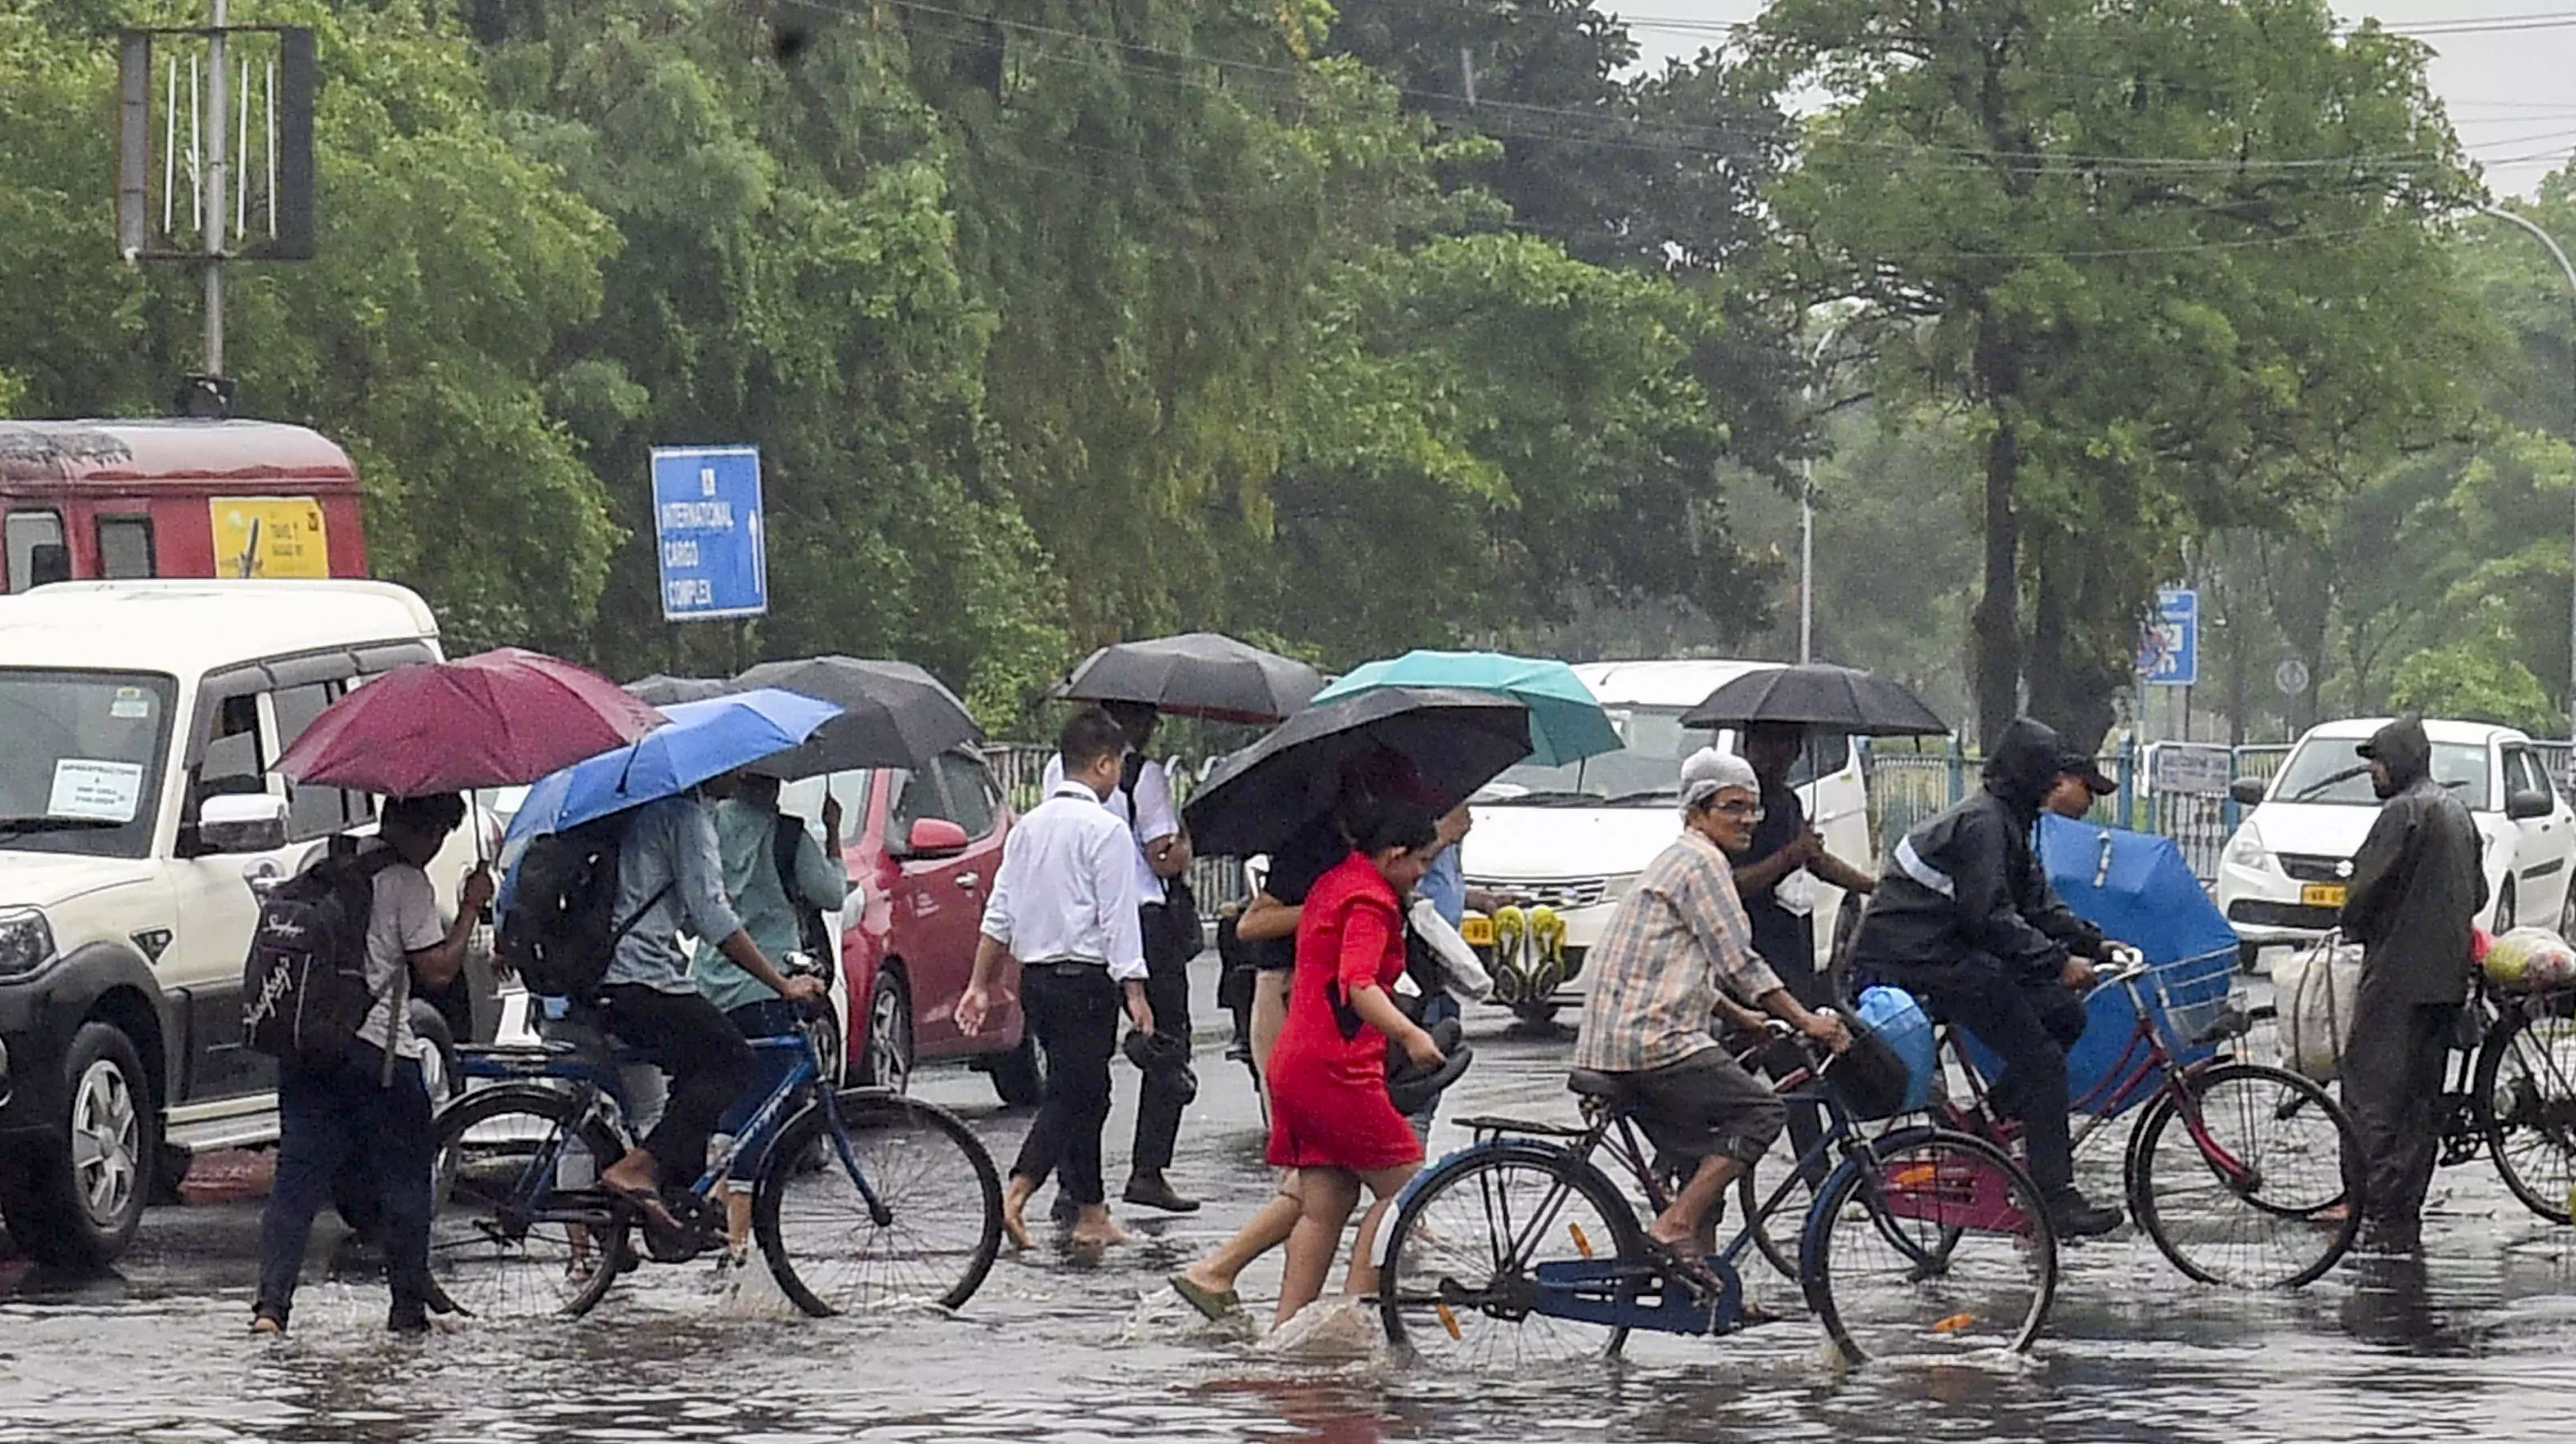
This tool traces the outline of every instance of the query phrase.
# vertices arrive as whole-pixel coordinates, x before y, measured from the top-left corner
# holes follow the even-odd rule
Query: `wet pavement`
[[[709,1264],[647,1268],[586,1320],[474,1326],[417,1343],[384,1336],[381,1284],[326,1278],[327,1215],[290,1339],[254,1342],[247,1334],[258,1203],[238,1200],[155,1210],[117,1276],[63,1281],[0,1262],[0,1440],[408,1441],[835,1440],[2152,1440],[2565,1439],[2576,1408],[2576,1236],[2524,1215],[2484,1161],[2445,1171],[2436,1182],[2426,1265],[2351,1262],[2300,1294],[2250,1296],[2191,1285],[2131,1232],[2068,1250],[2049,1331],[2029,1358],[1836,1372],[1805,1318],[1720,1341],[1639,1336],[1624,1359],[1558,1366],[1539,1376],[1444,1375],[1382,1358],[1294,1355],[1202,1322],[1164,1288],[1163,1276],[1221,1240],[1266,1196],[1260,1120],[1244,1073],[1208,1043],[1174,1181],[1211,1205],[1181,1218],[1120,1210],[1138,1242],[1092,1260],[1053,1245],[1001,1264],[962,1315],[804,1321],[764,1286],[720,1287]],[[1504,1036],[1491,1012],[1471,1021],[1479,1061],[1442,1111],[1573,1118],[1561,1081],[1565,1043]],[[1005,1166],[1027,1118],[998,1110],[981,1076],[933,1069],[916,1091],[967,1116]],[[2088,1187],[2116,1197],[2117,1132],[2086,1155]],[[1278,1277],[1275,1257],[1245,1277],[1243,1293],[1263,1318]],[[1131,1116],[1123,1106],[1110,1131],[1113,1189],[1121,1178]],[[1792,1305],[1796,1296],[1756,1266],[1757,1298]],[[1444,1121],[1434,1155],[1467,1139]],[[1133,1104],[1134,1073],[1120,1065],[1121,1105]],[[1365,1342],[1359,1322],[1321,1336]]]

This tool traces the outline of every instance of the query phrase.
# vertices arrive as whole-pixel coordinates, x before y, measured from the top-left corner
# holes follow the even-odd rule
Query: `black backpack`
[[[783,895],[798,919],[800,948],[819,963],[828,966],[833,962],[828,925],[821,911],[810,907],[797,895],[795,883],[800,842],[807,836],[802,819],[782,814],[775,819],[773,830],[773,860]]]
[[[243,972],[243,1033],[249,1047],[290,1067],[329,1067],[343,1062],[380,994],[369,985],[367,943],[377,873],[401,859],[388,848],[357,855],[332,850],[302,873],[272,889],[264,899]]]
[[[596,996],[619,941],[671,891],[668,883],[629,917],[616,917],[621,845],[628,816],[619,815],[532,840],[517,866],[511,904],[499,921],[498,950],[502,961],[516,972],[531,994],[589,1002]]]

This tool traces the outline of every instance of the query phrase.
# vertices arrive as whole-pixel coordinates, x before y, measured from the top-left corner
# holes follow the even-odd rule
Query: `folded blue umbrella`
[[[1528,710],[1532,765],[1559,766],[1623,748],[1624,742],[1587,685],[1564,662],[1524,658],[1501,653],[1416,650],[1395,658],[1369,662],[1333,682],[1312,700],[1316,705],[1385,688],[1443,688],[1488,692],[1522,703]]]
[[[662,708],[669,721],[635,742],[560,770],[534,783],[506,835],[511,840],[561,832],[649,801],[680,794],[706,780],[797,747],[843,709],[793,692],[765,688]]]

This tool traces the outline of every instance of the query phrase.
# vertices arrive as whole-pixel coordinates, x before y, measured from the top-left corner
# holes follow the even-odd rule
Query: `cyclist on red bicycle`
[[[1922,996],[1932,1009],[1988,1045],[2005,1063],[1991,1095],[1999,1110],[2022,1121],[2029,1168],[2061,1237],[2099,1236],[2120,1226],[2121,1211],[2088,1203],[2073,1185],[2067,1050],[2082,1035],[2087,1018],[2080,994],[2094,982],[2093,961],[2109,961],[2112,946],[2097,928],[2072,914],[2050,886],[2032,840],[2040,809],[2063,779],[2097,776],[2090,756],[2067,748],[2055,730],[2025,717],[2008,726],[1985,766],[1980,792],[1914,829],[1895,847],[1853,944],[1854,967]]]

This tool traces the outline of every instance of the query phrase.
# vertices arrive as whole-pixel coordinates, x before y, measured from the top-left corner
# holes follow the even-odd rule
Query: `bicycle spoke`
[[[757,1220],[765,1250],[787,1293],[809,1312],[843,1312],[924,1306],[959,1307],[980,1285],[999,1247],[1000,1187],[989,1158],[969,1132],[932,1106],[904,1098],[858,1105],[847,1118],[848,1155],[844,1158],[820,1109],[784,1135],[761,1177]]]
[[[2028,1346],[2044,1318],[2055,1287],[2055,1251],[2040,1217],[2036,1190],[2000,1154],[1961,1136],[1927,1131],[1882,1142],[1876,1161],[1862,1164],[1817,1205],[1824,1213],[1813,1302],[1831,1337],[1863,1359]]]
[[[1380,1306],[1391,1339],[1441,1367],[1518,1370],[1614,1350],[1626,1330],[1536,1313],[1539,1269],[1557,1263],[1598,1265],[1613,1271],[1631,1263],[1633,1223],[1616,1197],[1593,1198],[1559,1178],[1550,1163],[1506,1156],[1482,1161],[1462,1172],[1435,1179],[1411,1199],[1390,1229]]]
[[[478,1319],[509,1319],[561,1314],[583,1306],[601,1268],[612,1266],[605,1227],[605,1209],[582,1209],[580,1197],[567,1192],[589,1188],[615,1155],[603,1129],[577,1127],[568,1100],[495,1093],[470,1097],[444,1120],[433,1195],[430,1261],[433,1281],[449,1298]]]
[[[2290,1074],[2261,1065],[2231,1064],[2194,1076],[2190,1093],[2142,1114],[2135,1192],[2141,1226],[2176,1265],[2200,1281],[2250,1288],[2302,1285],[2321,1274],[2347,1247],[2354,1228],[2347,1181],[2357,1167],[2357,1144],[2348,1124],[2319,1087]]]

